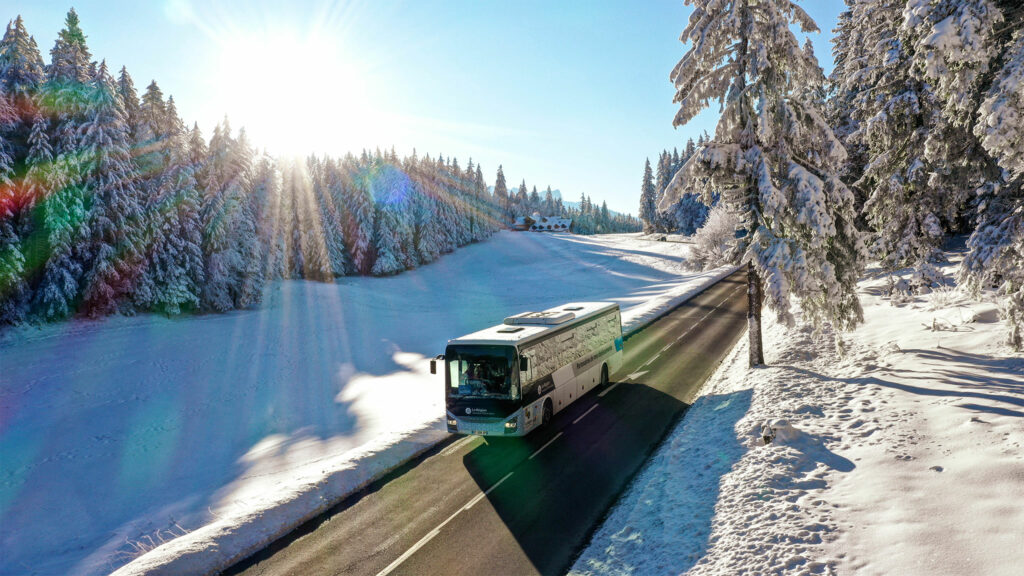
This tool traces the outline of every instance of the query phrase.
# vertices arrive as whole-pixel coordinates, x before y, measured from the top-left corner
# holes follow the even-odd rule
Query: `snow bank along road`
[[[739,271],[628,339],[624,367],[606,387],[596,389],[555,417],[550,426],[521,439],[465,437],[445,442],[426,455],[368,487],[261,552],[228,570],[227,574],[414,574],[476,575],[485,574],[562,574],[595,525],[688,404],[745,328],[745,275]]]

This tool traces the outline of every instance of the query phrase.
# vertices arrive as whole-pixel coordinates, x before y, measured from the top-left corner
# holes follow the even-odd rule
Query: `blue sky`
[[[678,39],[691,10],[680,0],[646,0],[639,2],[558,1],[316,1],[266,2],[166,0],[155,2],[108,0],[74,2],[93,54],[115,69],[126,65],[140,91],[155,78],[165,94],[172,95],[185,122],[197,121],[207,136],[215,123],[227,113],[234,127],[246,126],[254,143],[278,153],[326,153],[339,156],[350,150],[394,146],[402,154],[417,151],[480,161],[490,182],[500,162],[510,183],[557,187],[572,201],[584,193],[616,210],[636,213],[644,159],[714,128],[715,113],[706,113],[687,126],[673,130],[673,90],[667,75],[685,51]],[[39,1],[5,6],[8,19],[20,12],[47,60],[70,3]],[[842,0],[810,0],[802,3],[824,32],[811,37],[825,72],[832,68],[829,39],[843,5]]]

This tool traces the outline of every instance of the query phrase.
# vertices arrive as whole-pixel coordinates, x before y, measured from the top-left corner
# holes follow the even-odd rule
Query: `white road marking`
[[[473,441],[477,436],[469,435],[464,438],[457,441],[445,449],[439,455],[443,457],[449,456],[453,454],[459,450],[465,445]]]
[[[480,500],[485,497],[511,476],[514,472],[510,472],[486,491],[478,495],[472,499],[464,506],[458,510],[430,532],[403,554],[384,569],[376,575],[379,576],[385,576],[389,574],[417,551],[425,545],[432,539],[439,534],[440,530],[462,512],[469,509]]]
[[[585,417],[591,412],[598,407],[598,404],[594,404],[593,406],[580,416],[573,421],[573,424],[575,424],[582,420]]]
[[[638,378],[639,378],[650,371],[645,370],[643,371],[638,371],[628,375],[625,379],[628,380]]]
[[[619,385],[619,382],[616,382],[609,387],[604,390],[600,393],[599,392],[598,397],[602,397],[609,393],[612,390]]]
[[[528,457],[528,460],[531,460],[556,440],[562,435],[562,432],[559,432],[552,438]]]
[[[466,511],[473,507],[475,504],[488,495],[499,486],[513,474],[513,472],[510,472],[486,491],[480,494],[475,497],[459,511]]]

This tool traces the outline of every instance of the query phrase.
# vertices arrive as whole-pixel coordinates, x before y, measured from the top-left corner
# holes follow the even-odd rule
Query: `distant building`
[[[529,230],[540,232],[571,232],[572,219],[559,217],[542,217],[535,215],[536,217],[530,219],[534,222],[529,226]]]
[[[517,217],[512,227],[515,231],[523,231],[530,230],[536,220],[528,216],[521,216]]]

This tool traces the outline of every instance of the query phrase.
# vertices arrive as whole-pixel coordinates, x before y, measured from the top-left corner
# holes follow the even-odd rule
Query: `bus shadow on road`
[[[492,555],[477,555],[481,565],[471,567],[468,573],[511,573],[564,574],[612,505],[688,407],[686,403],[642,383],[621,383],[604,398],[589,394],[558,414],[546,430],[539,430],[522,439],[500,439],[479,446],[463,457],[463,464],[486,496],[477,506],[486,505],[480,529],[506,531],[516,543],[509,547],[503,537],[493,543],[498,546]]]

